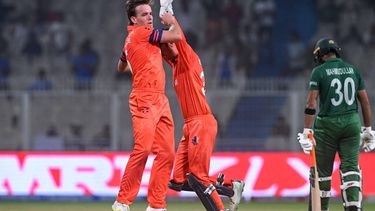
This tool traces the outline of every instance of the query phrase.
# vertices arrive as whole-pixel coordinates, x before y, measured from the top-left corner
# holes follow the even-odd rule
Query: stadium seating
[[[276,97],[273,95],[269,96],[242,96],[237,103],[237,106],[230,120],[230,123],[225,130],[223,138],[225,141],[221,140],[219,149],[224,151],[228,150],[251,151],[260,151],[264,150],[264,145],[266,140],[272,133],[272,128],[279,114],[280,110],[283,106],[286,98],[284,96]]]

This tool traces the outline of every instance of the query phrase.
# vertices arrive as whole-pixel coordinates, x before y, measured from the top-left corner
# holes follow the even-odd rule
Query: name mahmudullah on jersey
[[[326,72],[328,76],[333,75],[339,75],[350,74],[354,74],[354,72],[353,68],[349,67],[345,67],[341,68],[336,68],[326,69]]]

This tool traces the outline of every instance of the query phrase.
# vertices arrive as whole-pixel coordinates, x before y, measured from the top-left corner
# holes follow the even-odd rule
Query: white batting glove
[[[361,128],[360,139],[360,144],[362,148],[365,152],[369,152],[375,149],[375,131],[372,130],[371,127],[363,127]]]
[[[164,7],[171,5],[173,1],[174,0],[160,0],[160,5],[161,7],[166,6]]]
[[[313,145],[308,137],[309,134],[314,132],[311,130],[313,129],[305,128],[304,127],[303,133],[298,133],[298,135],[297,139],[299,142],[305,154],[310,154],[310,152],[312,149]]]
[[[166,13],[170,13],[172,15],[174,14],[172,4],[173,0],[160,0],[160,7],[161,5],[160,9],[159,14],[160,17]]]

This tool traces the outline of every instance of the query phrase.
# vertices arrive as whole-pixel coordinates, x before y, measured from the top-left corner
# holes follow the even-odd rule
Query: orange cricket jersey
[[[123,50],[124,54],[121,58],[122,61],[126,60],[132,72],[132,85],[133,89],[142,90],[159,91],[164,92],[165,88],[165,74],[163,65],[161,52],[159,44],[162,36],[162,30],[156,29],[150,27],[144,26],[128,26],[128,33]]]
[[[181,30],[182,37],[182,41],[175,43],[179,54],[174,64],[171,64],[173,68],[173,83],[174,87],[183,115],[184,119],[199,115],[211,114],[211,110],[207,102],[205,94],[205,81],[204,74],[200,59],[188,43],[182,31]]]

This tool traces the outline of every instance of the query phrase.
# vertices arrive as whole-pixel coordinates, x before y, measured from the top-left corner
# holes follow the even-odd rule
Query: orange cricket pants
[[[166,208],[166,199],[167,187],[173,166],[174,154],[174,124],[168,100],[164,93],[139,91],[133,91],[129,98],[130,111],[132,115],[134,134],[134,147],[127,164],[122,178],[117,200],[121,203],[130,205],[135,199],[139,191],[142,177],[146,162],[148,157],[151,152],[156,155],[155,159],[152,166],[149,182],[147,199],[151,207],[156,208]]]
[[[210,185],[211,183],[209,175],[210,161],[214,146],[217,130],[217,121],[211,113],[210,115],[205,115],[197,116],[186,119],[183,129],[183,136],[179,144],[175,159],[173,175],[173,180],[177,183],[183,183],[187,181],[186,174],[191,173],[206,186]],[[223,204],[216,190],[211,195],[220,210],[224,209]]]

